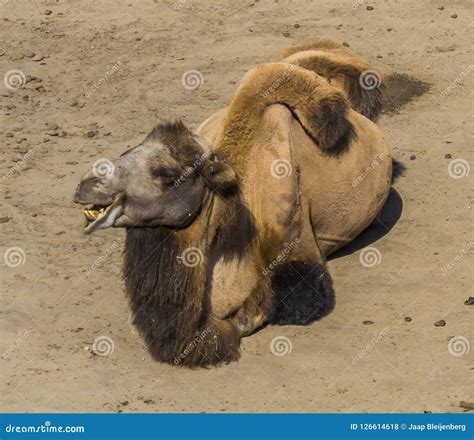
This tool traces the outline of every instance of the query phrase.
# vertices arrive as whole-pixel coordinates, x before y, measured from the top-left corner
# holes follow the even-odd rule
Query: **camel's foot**
[[[240,333],[235,324],[228,320],[209,319],[204,325],[191,336],[170,343],[156,338],[149,343],[147,348],[155,360],[172,364],[194,368],[197,367],[207,367],[238,360],[240,356]]]
[[[267,322],[268,317],[262,314],[254,316],[250,316],[242,314],[238,314],[233,320],[240,333],[241,337],[248,336]]]

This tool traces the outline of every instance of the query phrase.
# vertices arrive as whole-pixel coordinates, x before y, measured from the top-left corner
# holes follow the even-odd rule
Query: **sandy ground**
[[[7,84],[0,83],[0,143],[1,187],[0,236],[2,293],[0,346],[2,411],[199,412],[460,412],[459,401],[474,401],[474,306],[463,304],[472,292],[472,196],[473,158],[469,135],[474,72],[468,32],[473,16],[469,1],[290,1],[202,2],[192,1],[51,1],[1,0],[0,5],[0,74],[19,69],[27,79],[19,89],[11,72]],[[81,235],[82,213],[71,202],[74,187],[92,162],[101,157],[113,157],[142,140],[158,118],[183,117],[193,128],[230,100],[242,75],[255,64],[274,59],[281,49],[316,36],[335,37],[389,73],[403,73],[430,86],[429,90],[381,118],[379,124],[396,157],[406,168],[382,220],[357,245],[328,262],[338,296],[334,312],[309,327],[268,327],[244,341],[241,362],[215,369],[193,371],[155,363],[144,350],[142,340],[132,328],[119,270],[124,231],[110,230],[88,237]],[[106,356],[93,355],[91,345],[101,335],[112,339],[114,351]],[[201,72],[204,82],[197,90],[183,88],[181,76],[192,69]],[[374,267],[361,264],[360,248],[366,245],[376,247]],[[275,337],[286,337],[287,354],[276,357],[270,346]],[[433,325],[443,319],[446,326]]]

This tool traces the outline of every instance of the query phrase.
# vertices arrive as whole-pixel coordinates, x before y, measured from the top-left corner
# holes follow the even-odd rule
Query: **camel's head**
[[[175,228],[186,228],[200,213],[203,202],[210,191],[215,191],[225,195],[237,189],[238,184],[236,175],[231,167],[218,160],[216,155],[212,152],[210,143],[189,131],[182,122],[159,123],[140,145],[130,149],[114,160],[98,160],[82,178],[74,194],[74,202],[86,206],[84,210],[86,220],[83,232],[87,234],[96,230],[111,227],[150,227],[163,226]]]

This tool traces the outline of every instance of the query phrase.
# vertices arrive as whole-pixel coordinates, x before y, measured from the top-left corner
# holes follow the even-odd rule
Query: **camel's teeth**
[[[88,210],[85,209],[84,212],[85,216],[89,219],[93,219],[95,216],[93,212],[94,211]]]

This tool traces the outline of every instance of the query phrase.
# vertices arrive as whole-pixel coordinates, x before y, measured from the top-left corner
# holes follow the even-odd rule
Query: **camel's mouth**
[[[115,220],[119,217],[123,210],[121,197],[117,196],[112,204],[106,205],[93,205],[88,208],[84,208],[83,212],[85,217],[85,223],[83,227],[83,234],[89,234],[96,230],[111,227],[115,224]]]

